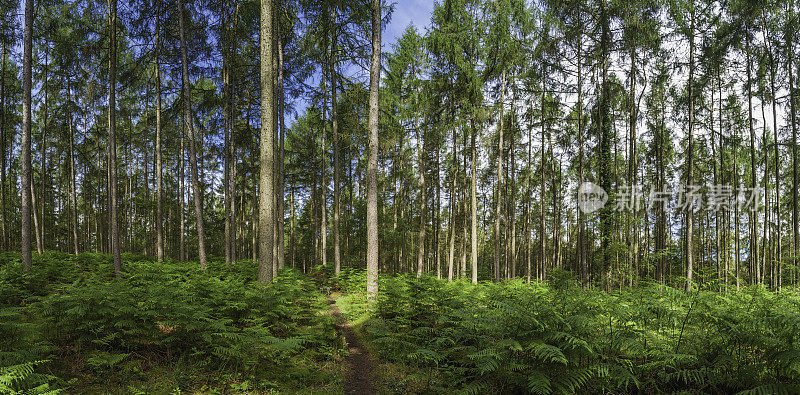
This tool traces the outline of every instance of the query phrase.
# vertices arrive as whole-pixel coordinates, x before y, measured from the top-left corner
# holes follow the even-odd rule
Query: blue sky
[[[394,3],[394,12],[391,20],[384,33],[385,37],[383,44],[394,44],[409,24],[414,24],[421,35],[425,33],[425,28],[429,25],[433,7],[433,0],[399,0]],[[384,45],[384,52],[388,49],[386,45]]]

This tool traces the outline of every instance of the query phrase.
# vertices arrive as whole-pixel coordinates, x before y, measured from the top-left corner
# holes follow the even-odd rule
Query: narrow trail
[[[328,296],[330,305],[331,305],[329,312],[334,317],[340,332],[343,334],[346,341],[349,353],[345,360],[347,371],[344,384],[344,394],[373,394],[376,392],[373,384],[373,373],[376,369],[377,365],[364,346],[363,343],[336,305],[335,300],[332,296]]]

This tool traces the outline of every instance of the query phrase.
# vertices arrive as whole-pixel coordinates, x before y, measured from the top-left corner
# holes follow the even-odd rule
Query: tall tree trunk
[[[222,49],[223,63],[222,70],[223,88],[225,104],[224,147],[224,178],[223,182],[224,186],[224,215],[225,219],[224,238],[224,243],[225,261],[226,265],[230,265],[232,261],[232,202],[233,198],[232,194],[231,163],[232,159],[231,150],[231,136],[233,124],[233,117],[231,81],[231,52],[232,44],[230,24],[230,15],[227,13],[230,8],[230,4],[223,1],[223,9],[222,16],[223,20],[222,33]]]
[[[578,99],[577,103],[578,109],[578,135],[579,155],[578,163],[579,187],[583,184],[584,180],[584,143],[583,126],[582,77],[582,43],[583,31],[581,26],[581,30],[578,37],[577,50],[577,71]],[[583,288],[587,288],[589,280],[588,265],[586,250],[584,223],[584,213],[580,210],[576,210],[578,215],[578,226],[577,249],[576,258],[579,263]],[[528,274],[529,279],[530,281],[530,274]],[[579,12],[579,19],[581,18]]]
[[[160,12],[157,12],[156,23],[156,46],[155,50],[156,84],[156,165],[156,198],[157,202],[156,221],[156,244],[157,258],[159,262],[163,262],[164,258],[164,231],[163,226],[164,222],[163,207],[163,197],[162,144],[162,134],[161,111],[162,106],[161,87],[160,54],[161,47],[160,32]]]
[[[631,49],[630,92],[629,146],[628,151],[629,158],[628,169],[628,182],[631,188],[635,188],[637,184],[637,138],[636,134],[637,118],[636,81],[637,73],[635,48]],[[629,254],[629,261],[632,267],[630,285],[632,285],[635,277],[637,276],[638,260],[638,232],[636,226],[638,215],[638,207],[634,207],[634,212],[629,214],[628,225],[628,242],[631,246]],[[631,190],[632,196],[635,191]]]
[[[110,30],[109,53],[110,53],[108,67],[109,72],[108,117],[109,175],[110,210],[111,234],[111,247],[113,258],[115,274],[117,278],[121,277],[121,261],[117,206],[117,166],[116,143],[116,32],[117,0],[109,0],[109,26]]]
[[[694,4],[692,3],[691,17],[690,38],[689,73],[688,87],[689,99],[689,114],[687,158],[686,164],[687,168],[686,185],[690,187],[693,183],[694,139],[694,93],[693,89],[694,81],[694,46],[694,31],[695,17]],[[685,240],[686,270],[687,279],[685,288],[687,292],[691,291],[693,276],[693,262],[694,258],[693,245],[693,207],[689,206],[685,214],[687,231]]]
[[[778,134],[776,106],[777,102],[777,93],[775,85],[775,65],[772,50],[769,54],[770,60],[770,83],[772,98],[772,104],[773,129],[774,139],[774,155],[775,195],[775,209],[774,213],[776,225],[775,253],[776,269],[776,278],[774,286],[780,292],[782,285],[782,272],[783,266],[781,260],[781,252],[782,248],[781,235],[781,225],[780,194],[779,145],[779,139]]]
[[[188,75],[188,63],[187,48],[185,36],[184,19],[185,18],[183,0],[179,0],[178,4],[180,13],[179,18],[179,27],[181,51],[183,92],[184,106],[184,117],[188,133],[190,171],[191,171],[194,206],[196,221],[196,227],[198,235],[198,252],[200,265],[204,270],[207,266],[206,249],[205,245],[204,230],[202,194],[198,173],[197,154],[194,130],[191,113],[191,87]]]
[[[7,152],[6,140],[5,96],[6,74],[6,64],[7,52],[5,43],[4,42],[0,56],[2,59],[2,71],[0,77],[0,194],[3,194],[0,198],[0,211],[2,214],[2,249],[7,251],[9,247],[8,243],[7,224],[7,212],[6,173],[6,150]]]
[[[503,179],[503,162],[504,140],[504,113],[503,115],[505,96],[506,74],[504,69],[501,79],[501,96],[499,110],[499,124],[498,129],[499,137],[497,167],[497,183],[495,201],[496,204],[494,230],[494,281],[500,281],[501,242],[501,213],[502,201]]]
[[[75,142],[73,128],[72,113],[68,111],[67,116],[69,139],[70,182],[70,195],[71,221],[73,244],[73,250],[76,255],[79,253],[79,236],[77,207],[76,186],[75,151]],[[66,88],[69,100],[72,101],[70,84],[67,81]]]
[[[370,73],[369,108],[369,156],[367,170],[367,268],[367,292],[369,300],[373,301],[377,298],[378,286],[378,230],[377,203],[378,140],[379,100],[379,88],[381,53],[381,13],[380,0],[371,0],[372,49]]]
[[[185,247],[186,235],[186,222],[185,215],[186,211],[185,202],[186,197],[185,184],[185,123],[186,125],[185,119],[181,121],[180,144],[180,158],[179,162],[180,192],[179,202],[180,218],[179,257],[182,262],[186,260],[186,251]]]
[[[274,109],[273,50],[273,0],[261,0],[261,19],[260,23],[261,33],[260,39],[261,71],[261,124],[260,139],[259,222],[259,254],[258,281],[264,283],[272,282],[274,272],[273,263],[274,222],[275,217],[273,176],[274,166]]]
[[[415,126],[418,152],[418,164],[420,176],[420,212],[419,235],[417,269],[417,276],[419,277],[423,274],[423,270],[425,251],[425,237],[427,221],[426,222],[427,207],[426,194],[425,173],[425,169],[423,157],[424,149],[424,142],[420,135],[420,126],[418,122]],[[439,277],[441,272],[437,270]]]
[[[336,35],[337,11],[334,5],[332,12],[334,30],[331,35],[331,50],[329,58],[329,69],[331,89],[331,130],[333,141],[334,169],[334,202],[333,206],[334,216],[333,226],[334,260],[334,271],[335,275],[339,275],[341,268],[340,235],[340,163],[339,140],[338,122],[337,97],[336,54]]]
[[[756,181],[755,137],[755,133],[753,125],[752,102],[752,88],[750,56],[750,47],[749,38],[745,38],[745,54],[747,79],[748,123],[750,138],[750,183],[751,191],[755,191]],[[750,273],[751,281],[755,282],[759,276],[757,236],[756,211],[751,209],[749,213],[750,252],[749,256],[750,262]]]
[[[45,61],[43,73],[43,85],[42,89],[44,94],[43,113],[43,117],[40,150],[41,162],[39,205],[39,216],[37,228],[38,229],[37,252],[41,255],[46,248],[45,233],[45,210],[46,202],[47,180],[49,173],[47,170],[47,131],[49,110],[48,91],[49,51],[47,40],[45,42]]]
[[[22,172],[21,199],[21,264],[24,271],[30,272],[32,259],[31,248],[31,196],[30,192],[31,178],[31,93],[32,71],[32,31],[34,20],[33,0],[25,0],[24,44],[23,57],[23,78],[22,85],[23,89],[22,118],[21,161]]]
[[[284,63],[283,42],[279,38],[277,51],[278,61],[277,96],[278,104],[278,146],[277,169],[277,184],[275,185],[276,191],[277,204],[276,211],[277,227],[275,231],[277,238],[277,269],[283,269],[285,265],[284,234],[284,186],[285,182],[284,163],[285,118],[284,70]]]
[[[798,218],[798,188],[800,188],[800,184],[798,184],[797,143],[796,104],[794,81],[795,72],[793,64],[793,43],[791,40],[787,43],[788,51],[788,57],[787,72],[789,75],[789,83],[790,113],[792,136],[791,148],[792,152],[792,219],[794,264],[797,265],[798,261],[798,255],[800,255],[800,228]]]
[[[478,279],[478,257],[477,222],[477,198],[476,193],[477,163],[476,136],[478,132],[474,120],[474,113],[470,115],[471,128],[471,139],[470,143],[471,153],[471,173],[470,184],[471,230],[470,239],[471,245],[472,283],[477,285]],[[437,226],[438,229],[438,221]]]
[[[546,185],[545,164],[546,160],[545,155],[546,110],[546,86],[545,81],[546,75],[546,69],[543,64],[541,100],[540,106],[541,114],[541,133],[540,178],[540,221],[539,236],[540,248],[539,267],[537,271],[537,279],[544,280],[546,276],[546,269],[547,265],[546,258],[545,205],[545,191]]]
[[[608,66],[611,49],[611,34],[610,17],[607,2],[603,0],[600,10],[600,28],[601,32],[600,43],[601,57],[600,61],[601,73],[601,92],[598,107],[599,112],[598,116],[600,132],[600,144],[599,175],[600,187],[606,191],[610,191],[613,177],[612,173],[613,161],[611,149],[612,139],[610,116],[611,99],[610,94],[610,83],[608,79]],[[613,236],[614,215],[608,205],[599,211],[601,241],[603,257],[603,280],[606,291],[610,289],[611,284],[612,264],[613,252],[611,246],[611,240]]]

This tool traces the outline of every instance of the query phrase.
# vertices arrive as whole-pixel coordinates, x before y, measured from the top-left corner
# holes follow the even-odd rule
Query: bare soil
[[[375,361],[364,346],[362,341],[342,314],[340,309],[336,306],[335,301],[331,296],[329,298],[331,306],[330,313],[335,319],[340,332],[344,336],[348,349],[349,353],[345,360],[347,370],[344,385],[344,394],[372,394],[377,393],[373,384],[373,378],[377,365]]]

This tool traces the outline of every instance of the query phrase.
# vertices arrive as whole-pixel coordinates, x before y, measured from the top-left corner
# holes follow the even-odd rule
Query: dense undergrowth
[[[464,282],[450,283],[428,277],[401,276],[383,278],[377,303],[372,313],[365,306],[363,272],[346,272],[339,278],[342,290],[349,293],[344,304],[351,319],[363,321],[363,329],[383,360],[418,369],[396,385],[397,391],[444,392],[458,390],[470,393],[739,393],[800,393],[800,296],[789,291],[779,295],[754,287],[738,292],[685,292],[653,284],[612,294],[596,290],[583,290],[564,273],[553,276],[551,282],[528,285],[521,281],[474,285]]]
[[[553,273],[549,282],[530,284],[518,281],[474,285],[460,281],[451,283],[426,276],[384,276],[374,309],[366,303],[364,271],[346,270],[338,278],[320,267],[307,276],[286,269],[270,287],[255,283],[256,266],[247,260],[228,267],[216,261],[204,272],[193,263],[156,263],[144,257],[124,255],[125,273],[121,279],[114,279],[109,256],[94,254],[72,255],[51,253],[36,257],[32,273],[23,273],[16,254],[0,254],[0,394],[76,393],[165,393],[187,391],[209,393],[266,392],[338,392],[341,388],[341,344],[331,317],[327,313],[327,290],[342,292],[338,304],[360,329],[384,364],[395,366],[398,371],[383,388],[397,392],[439,393],[457,391],[476,393],[800,393],[800,296],[793,289],[777,294],[755,287],[725,293],[701,290],[690,293],[654,284],[614,293],[581,289],[567,273]]]
[[[118,280],[114,280],[110,257],[96,254],[73,255],[48,253],[35,258],[32,273],[22,273],[17,254],[0,254],[0,393],[99,392],[160,393],[186,390],[216,393],[247,391],[325,391],[340,384],[341,373],[332,368],[334,358],[342,352],[331,317],[318,313],[326,308],[328,302],[315,283],[293,270],[283,271],[273,285],[265,286],[255,283],[256,266],[247,260],[229,267],[213,261],[207,271],[200,270],[195,263],[155,263],[143,257],[123,255],[125,274]]]

